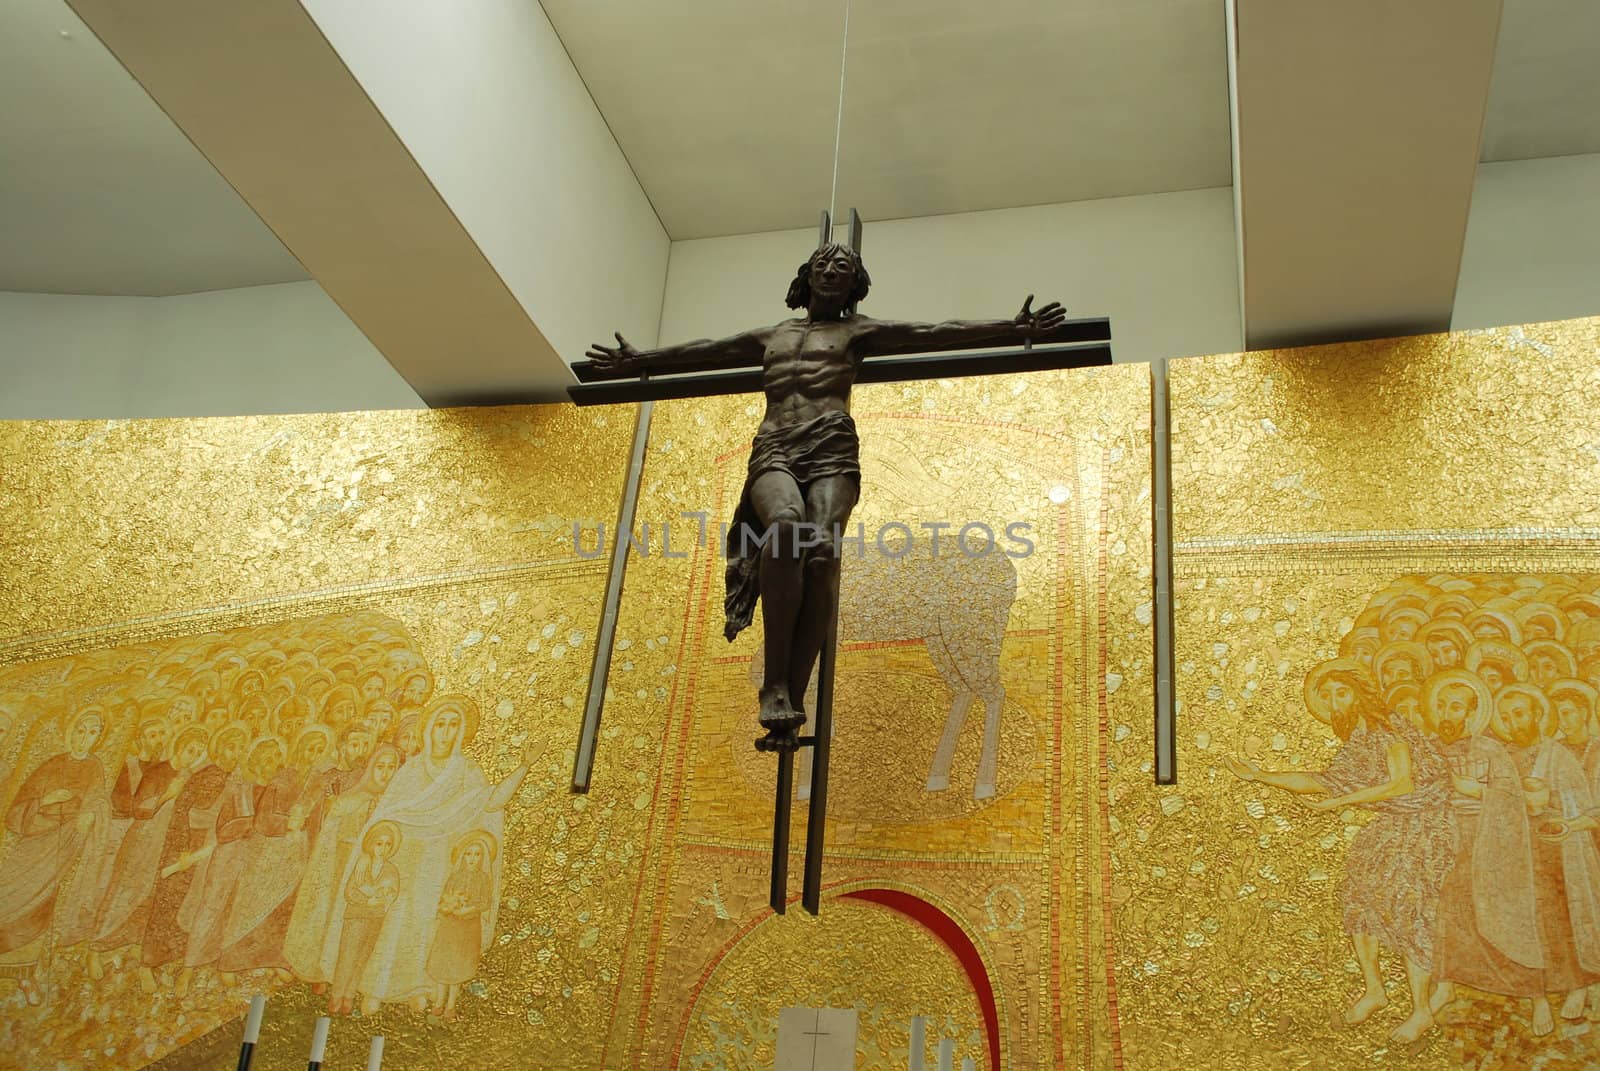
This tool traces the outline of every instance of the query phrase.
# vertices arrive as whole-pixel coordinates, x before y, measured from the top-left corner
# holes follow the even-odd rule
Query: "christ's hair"
[[[817,260],[843,252],[849,257],[854,271],[855,282],[848,299],[848,305],[853,306],[865,299],[870,288],[871,281],[861,257],[857,252],[837,243],[830,243],[820,247],[799,267],[795,279],[791,282],[786,299],[787,307],[796,309],[809,307],[811,296],[810,271]]]

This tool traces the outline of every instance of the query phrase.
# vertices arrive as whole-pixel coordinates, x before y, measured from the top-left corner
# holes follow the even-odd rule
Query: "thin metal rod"
[[[814,737],[802,897],[804,909],[814,916],[819,913],[827,802],[837,644],[837,603],[819,656],[818,673],[818,692],[814,723]]]
[[[1153,602],[1152,606],[1155,701],[1155,742],[1154,773],[1157,784],[1176,783],[1176,715],[1175,710],[1172,575],[1170,411],[1168,389],[1167,362],[1165,358],[1151,361],[1152,393],[1152,422]]]
[[[837,183],[842,129],[842,119],[848,50],[848,42],[851,7],[851,0],[846,0],[843,38],[841,52],[840,78],[832,177],[829,212],[830,220],[836,208]]]
[[[653,412],[653,402],[646,400],[639,405],[622,500],[617,517],[607,587],[590,676],[582,726],[573,769],[571,788],[575,793],[587,793],[591,782],[604,699],[626,568],[629,539],[636,511],[645,453]]]
[[[775,800],[769,904],[774,912],[781,915],[786,913],[788,884],[788,868],[792,806],[794,760],[795,752],[791,747],[779,750]]]

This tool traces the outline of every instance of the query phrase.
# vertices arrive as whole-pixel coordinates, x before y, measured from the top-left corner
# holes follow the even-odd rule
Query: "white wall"
[[[1107,316],[1112,320],[1113,352],[1119,361],[1236,351],[1242,347],[1231,187],[865,224],[863,254],[874,284],[862,312],[889,319],[1001,318],[1015,315],[1028,293],[1037,294],[1035,306],[1059,299],[1074,317]],[[814,229],[678,242],[672,246],[660,335],[662,344],[718,336],[792,315],[782,301],[797,267],[816,246]]]
[[[1600,315],[1600,154],[1480,164],[1470,212],[1451,328],[1459,330]]]
[[[203,416],[422,407],[419,398],[315,282],[303,282],[234,289],[170,297],[103,297],[0,292],[0,419],[68,419]]]
[[[667,235],[537,0],[475,0],[471,3],[441,3],[436,0],[302,0],[305,8],[555,350],[568,361],[581,358],[588,344],[620,329],[648,346],[655,339],[669,248]]]

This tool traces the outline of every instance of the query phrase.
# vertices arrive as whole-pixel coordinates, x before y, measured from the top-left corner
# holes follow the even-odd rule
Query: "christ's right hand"
[[[603,373],[618,373],[631,371],[638,367],[641,356],[640,352],[625,340],[619,333],[614,333],[618,343],[617,347],[608,347],[597,343],[591,345],[585,356]]]

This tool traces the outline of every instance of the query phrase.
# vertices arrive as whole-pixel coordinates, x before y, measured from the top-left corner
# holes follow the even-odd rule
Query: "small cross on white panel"
[[[791,1007],[780,1010],[777,1037],[775,1071],[853,1071],[855,1064],[858,1018],[856,1009],[821,1009]]]

